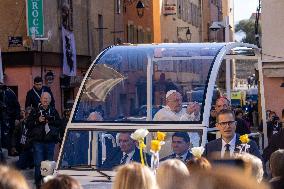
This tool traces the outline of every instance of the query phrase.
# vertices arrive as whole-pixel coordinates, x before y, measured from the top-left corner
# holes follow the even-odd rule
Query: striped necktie
[[[126,154],[122,157],[120,165],[121,164],[125,164],[128,157],[128,154]]]

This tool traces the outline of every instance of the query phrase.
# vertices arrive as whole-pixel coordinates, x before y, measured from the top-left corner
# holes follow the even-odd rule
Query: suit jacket
[[[205,147],[204,156],[209,159],[212,154],[218,152],[217,154],[217,158],[219,158],[221,157],[222,143],[222,138],[221,138],[211,141],[205,145]],[[251,139],[249,143],[250,147],[248,150],[249,153],[255,156],[256,156],[262,160],[262,158],[260,154],[259,150],[256,143],[252,140]],[[235,153],[236,152],[240,151],[236,147],[238,146],[242,143],[241,142],[239,139],[240,135],[237,134],[236,136]]]
[[[111,169],[115,167],[116,166],[120,165],[121,160],[123,156],[123,152],[120,149],[120,147],[116,147],[110,155],[110,157],[107,157],[105,161],[103,162],[102,167],[102,168],[107,169]],[[138,148],[135,148],[135,151],[131,159],[131,161],[137,162],[141,163],[140,153]],[[150,155],[146,154],[146,160],[144,160],[145,164],[150,165],[151,163],[151,159]],[[144,157],[145,159],[145,156]]]
[[[176,158],[176,154],[174,153],[161,159],[160,160],[160,161],[164,161],[170,159],[172,159]],[[191,152],[189,150],[187,154],[187,155],[185,159],[185,160],[182,161],[186,162],[192,158],[193,158],[193,156]]]

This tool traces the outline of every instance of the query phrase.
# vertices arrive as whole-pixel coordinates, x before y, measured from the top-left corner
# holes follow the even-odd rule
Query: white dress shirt
[[[184,161],[185,161],[187,156],[189,152],[188,151],[182,155],[177,155],[176,153],[176,158],[181,160]]]
[[[232,157],[235,149],[236,137],[236,133],[233,138],[228,144],[230,145],[229,150],[230,148],[230,157]],[[221,158],[223,158],[225,153],[226,147],[225,145],[227,144],[222,138],[222,147],[221,154]]]
[[[135,150],[134,150],[126,155],[128,155],[128,156],[126,160],[125,164],[130,163],[135,152]],[[124,157],[126,153],[124,151],[123,153],[123,157]]]
[[[194,113],[194,111],[192,114],[188,114],[186,108],[182,108],[181,111],[177,112],[172,111],[169,106],[165,106],[165,107],[159,110],[155,115],[153,119],[155,121],[199,121],[200,117],[200,115],[195,116]]]

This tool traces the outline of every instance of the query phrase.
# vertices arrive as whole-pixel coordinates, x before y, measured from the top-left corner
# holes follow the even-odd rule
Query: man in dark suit
[[[224,97],[221,97],[216,100],[215,109],[217,114],[222,110],[226,109],[230,109],[231,110],[232,108],[228,99]],[[245,122],[244,120],[239,118],[235,118],[236,124],[236,133],[237,133],[241,135],[245,134],[249,134],[250,132],[249,128],[247,127]],[[215,127],[216,121],[215,119],[215,123],[213,120],[211,123],[210,127]]]
[[[186,162],[193,157],[193,156],[189,150],[190,144],[190,138],[187,132],[175,132],[172,137],[172,146],[173,152],[172,154],[161,159],[160,161],[164,161],[164,160],[176,158],[182,160],[180,161]]]
[[[211,141],[210,142],[206,144],[205,149],[204,155],[209,159],[228,158],[233,157],[234,152],[238,152],[239,151],[238,146],[240,146],[241,142],[239,138],[240,137],[236,132],[236,123],[234,114],[231,110],[225,109],[220,111],[217,115],[216,120],[216,126],[219,130],[221,134],[221,138]],[[261,159],[261,157],[260,153],[256,144],[252,139],[248,144],[251,146],[248,150],[249,153],[256,156]]]
[[[119,147],[115,148],[111,153],[109,157],[106,158],[102,165],[102,168],[107,169],[111,169],[115,167],[116,166],[121,165],[132,162],[132,161],[137,162],[141,162],[141,158],[140,155],[139,150],[136,146],[136,142],[130,137],[131,133],[119,133],[118,139],[119,145]],[[145,158],[144,156],[144,163],[150,165],[150,157],[147,153]]]

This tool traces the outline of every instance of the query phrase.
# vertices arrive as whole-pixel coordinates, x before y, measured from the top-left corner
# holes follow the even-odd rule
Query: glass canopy
[[[225,44],[216,43],[204,44],[166,44],[138,45],[116,46],[106,49],[95,61],[83,86],[73,118],[73,122],[95,122],[100,121],[105,122],[150,121],[157,120],[154,115],[160,110],[167,107],[166,96],[167,92],[171,90],[175,90],[181,94],[180,102],[175,102],[184,109],[193,102],[199,105],[199,115],[193,119],[184,119],[178,121],[194,122],[200,122],[202,119],[202,115],[205,97],[205,93],[213,61],[220,50]],[[149,111],[151,111],[151,115],[147,117],[147,100],[150,100],[151,104]],[[217,88],[214,92],[213,99],[218,96]],[[146,86],[150,87],[151,94],[149,97],[149,90]],[[169,119],[167,120],[158,120],[161,121],[177,121]]]

